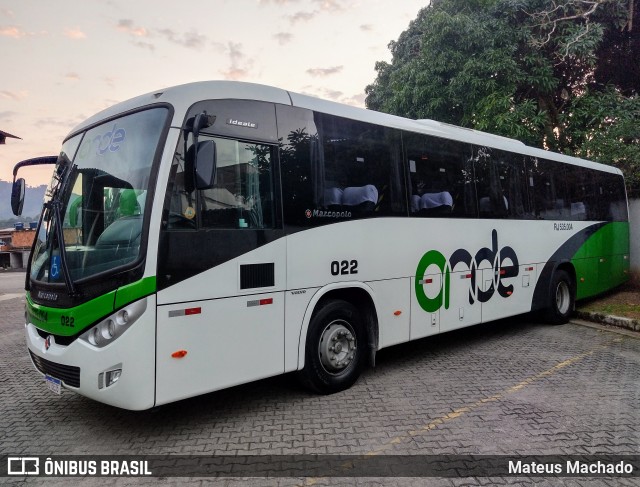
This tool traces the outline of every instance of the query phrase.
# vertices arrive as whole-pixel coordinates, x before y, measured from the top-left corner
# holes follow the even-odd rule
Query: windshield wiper
[[[76,294],[75,286],[70,274],[67,264],[66,255],[66,250],[63,233],[62,226],[61,210],[62,202],[59,198],[55,198],[50,202],[45,204],[45,207],[49,207],[53,212],[54,217],[55,237],[58,242],[59,249],[60,263],[62,270],[65,283],[70,296],[75,296]],[[53,256],[53,249],[50,250],[50,255]]]
[[[76,289],[67,264],[66,253],[66,249],[63,232],[61,211],[63,204],[63,195],[65,194],[71,171],[76,166],[71,164],[68,158],[64,155],[65,161],[59,161],[59,163],[65,163],[64,171],[61,175],[62,184],[56,188],[50,201],[43,206],[53,212],[55,232],[55,238],[58,242],[60,262],[60,266],[62,270],[65,283],[70,296],[76,296]],[[53,257],[53,239],[51,239],[51,243],[49,251],[51,258]]]
[[[58,179],[59,184],[51,188],[51,200],[44,204],[44,209],[53,210],[55,231],[55,237],[58,242],[60,254],[60,264],[62,268],[64,280],[69,294],[73,296],[76,295],[75,286],[70,274],[67,264],[62,225],[61,209],[63,204],[62,197],[65,193],[71,169],[75,167],[65,153],[62,153],[58,156],[54,156],[40,157],[22,161],[16,164],[13,170],[12,207],[16,216],[19,216],[22,210],[24,195],[24,179],[16,179],[17,172],[21,167],[48,164],[56,164],[57,166],[55,170],[54,177]],[[50,256],[53,254],[53,241],[48,244]],[[43,218],[40,218],[36,232],[37,236],[39,233]]]

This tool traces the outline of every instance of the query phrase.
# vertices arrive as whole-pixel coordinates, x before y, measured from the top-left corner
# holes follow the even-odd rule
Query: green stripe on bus
[[[577,289],[576,298],[580,299],[596,295],[621,284],[629,279],[629,222],[613,222],[604,226],[591,235],[575,254],[572,259],[576,272]]]
[[[131,284],[120,287],[117,291],[115,301],[115,309],[118,309],[132,302],[156,292],[156,276],[151,276]]]
[[[72,336],[81,332],[94,323],[104,318],[116,310],[132,302],[156,292],[156,277],[152,276],[122,287],[73,308],[56,308],[39,305],[33,302],[28,291],[26,297],[28,320],[38,328],[48,333],[61,336]]]
[[[26,296],[26,307],[29,321],[38,328],[52,334],[62,336],[72,336],[77,334],[96,321],[113,312],[116,291],[113,291],[72,308],[56,308],[39,305],[33,302],[29,292]]]

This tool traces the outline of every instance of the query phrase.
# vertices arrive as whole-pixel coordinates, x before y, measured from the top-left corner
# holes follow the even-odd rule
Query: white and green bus
[[[629,267],[628,209],[622,172],[612,167],[529,147],[517,141],[427,120],[411,120],[330,102],[276,88],[246,83],[218,81],[188,84],[140,96],[103,111],[75,128],[64,141],[60,155],[16,164],[12,206],[19,214],[25,181],[15,176],[21,166],[43,163],[56,164],[28,265],[25,334],[30,357],[50,388],[59,393],[61,387],[120,408],[139,410],[295,370],[315,392],[332,393],[350,387],[381,348],[468,326],[541,309],[554,324],[568,321],[576,300],[595,295],[625,282]]]

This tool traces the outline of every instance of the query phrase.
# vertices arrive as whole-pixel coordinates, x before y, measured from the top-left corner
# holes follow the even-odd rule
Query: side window
[[[472,218],[477,216],[472,173],[471,146],[464,143],[418,134],[404,132],[403,136],[410,187],[409,195],[411,215],[428,217],[445,216]]]
[[[214,138],[217,150],[217,169],[215,186],[211,189],[201,191],[199,197],[202,228],[250,228],[257,229],[272,228],[274,220],[274,203],[271,152],[271,146],[226,139]]]
[[[190,191],[191,184],[185,184],[184,160],[181,154],[177,152],[172,168],[171,184],[164,207],[169,209],[166,219],[168,229],[195,229],[198,225],[202,228],[235,229],[262,229],[274,227],[274,198],[272,164],[272,156],[273,146],[214,137],[201,136],[200,141],[211,139],[216,142],[217,168],[214,188],[198,191]]]
[[[401,160],[401,145],[398,131],[379,126],[296,108],[277,106],[277,112],[279,133],[281,174],[283,186],[283,204],[285,221],[288,225],[313,226],[352,219],[406,214],[406,207]]]
[[[529,158],[527,162],[527,168],[529,180],[528,185],[534,209],[535,218],[542,219],[568,219],[570,216],[570,202],[566,193],[566,189],[563,165],[542,159],[536,158]]]
[[[350,212],[353,217],[386,216],[406,213],[404,206],[403,178],[400,160],[400,141],[397,131],[379,126],[323,114],[316,114],[317,124],[319,129],[321,149],[320,154],[324,160],[324,207]]]
[[[596,197],[597,173],[593,171],[577,166],[565,164],[565,171],[567,182],[567,194],[569,201],[569,219],[574,220],[588,220],[599,219],[598,214],[598,205]]]
[[[487,218],[499,218],[522,219],[531,217],[526,176],[524,156],[488,147],[476,147],[474,161],[475,165],[476,187],[478,195],[478,204],[480,217]]]
[[[610,221],[628,221],[628,211],[627,202],[625,196],[625,189],[623,177],[617,174],[602,172],[597,172],[596,196],[598,200],[598,211],[595,219]]]

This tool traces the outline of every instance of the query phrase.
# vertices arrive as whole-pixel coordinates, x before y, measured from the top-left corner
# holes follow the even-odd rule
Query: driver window
[[[271,168],[271,146],[237,141],[237,140],[214,138],[217,150],[217,169],[215,186],[211,189],[200,191],[200,204],[202,226],[206,228],[249,228],[260,229],[273,227],[273,190]]]
[[[217,167],[215,185],[212,189],[190,192],[186,191],[184,181],[186,175],[182,164],[176,165],[171,196],[168,228],[195,228],[198,221],[201,228],[236,229],[262,229],[274,227],[274,205],[272,163],[272,147],[268,145],[245,142],[232,139],[212,138],[216,142],[217,160]],[[201,135],[200,140],[207,140],[206,136]]]

